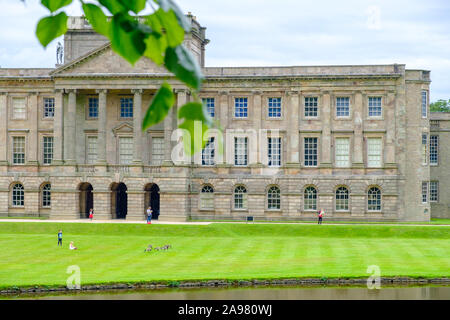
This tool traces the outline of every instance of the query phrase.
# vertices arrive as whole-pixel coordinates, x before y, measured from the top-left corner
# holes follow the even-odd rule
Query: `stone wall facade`
[[[201,153],[188,158],[183,163],[175,162],[171,153],[178,145],[173,133],[179,124],[176,116],[179,107],[193,99],[188,89],[164,70],[143,59],[133,68],[111,51],[110,47],[79,18],[73,18],[66,38],[65,64],[53,69],[0,69],[0,215],[37,216],[66,219],[84,218],[89,205],[95,210],[95,219],[115,219],[126,209],[126,219],[145,220],[145,209],[159,199],[160,219],[177,221],[189,219],[242,219],[248,216],[270,220],[298,220],[315,218],[318,209],[324,209],[328,219],[351,220],[428,221],[431,216],[449,215],[444,185],[440,185],[440,204],[422,198],[422,184],[436,178],[428,161],[423,161],[422,139],[424,134],[430,136],[429,90],[430,72],[423,70],[406,70],[404,65],[265,67],[233,68],[202,68],[206,77],[200,97],[214,102],[214,118],[219,121],[223,131],[206,133],[204,138],[215,137],[214,165],[203,165]],[[164,121],[142,133],[141,121],[154,94],[165,79],[173,86],[177,101]],[[185,45],[204,63],[205,31],[191,15],[194,31],[186,36]],[[235,138],[247,138],[247,165],[235,165]],[[269,165],[268,137],[280,138],[280,166]],[[445,149],[444,139],[450,139],[445,133],[447,123],[440,128],[440,159],[439,168],[450,174],[444,159],[450,156]],[[18,152],[14,147],[14,137],[25,137],[25,163],[15,164],[14,159]],[[313,166],[306,163],[305,145],[309,138],[316,138],[316,162]],[[51,164],[44,164],[44,137],[53,137]],[[372,166],[374,153],[369,144],[374,138],[381,142],[379,165]],[[347,165],[338,164],[342,151],[336,144],[348,138]],[[123,98],[129,98],[132,103],[133,117],[124,117],[121,111]],[[246,117],[236,117],[236,102],[245,98],[248,113]],[[25,117],[17,120],[16,98],[25,99]],[[342,97],[349,102],[348,114],[343,117],[337,111]],[[307,111],[309,98],[317,99],[317,114],[312,116]],[[274,117],[269,112],[273,98],[280,102],[280,113]],[[54,113],[50,117],[44,110],[47,97],[54,100]],[[98,112],[94,117],[89,112],[90,97],[98,100]],[[381,102],[381,114],[371,114],[373,97]],[[51,205],[45,205],[44,187],[51,184]],[[122,141],[132,141],[126,155],[121,148]],[[95,141],[95,161],[90,161],[91,152],[91,141]],[[373,207],[373,190],[377,190],[378,207]],[[342,200],[336,195],[344,189],[348,191]],[[158,140],[164,150],[154,151]],[[151,190],[155,184],[159,189],[157,197]],[[305,197],[312,187],[315,191],[311,198]],[[130,156],[129,162],[121,163],[124,156]],[[16,196],[21,194],[25,195],[22,203]],[[246,195],[238,194],[239,185]],[[17,185],[23,186],[23,192],[17,189]],[[424,157],[429,158],[427,146]]]

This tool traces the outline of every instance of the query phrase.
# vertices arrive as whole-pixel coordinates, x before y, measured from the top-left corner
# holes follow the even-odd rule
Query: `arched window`
[[[381,190],[377,187],[372,187],[368,189],[368,211],[381,211]]]
[[[247,192],[245,187],[243,186],[236,186],[234,190],[234,208],[239,210],[240,209],[247,209]]]
[[[201,197],[200,201],[201,209],[207,209],[209,210],[214,209],[214,191],[212,187],[207,185],[205,187],[204,185],[201,191]]]
[[[267,197],[268,201],[268,203],[267,201],[269,211],[270,210],[278,210],[281,208],[280,203],[280,190],[277,186],[273,186],[268,189]]]
[[[51,207],[51,184],[45,184],[42,189],[42,207],[47,208]]]
[[[15,207],[23,207],[24,205],[24,188],[22,184],[18,183],[13,186],[12,193],[12,206]]]
[[[348,211],[349,209],[349,193],[347,188],[342,186],[342,187],[337,188],[335,195],[335,203],[336,211]]]
[[[316,188],[312,186],[309,186],[305,188],[304,193],[304,210],[307,211],[317,210],[317,192]]]

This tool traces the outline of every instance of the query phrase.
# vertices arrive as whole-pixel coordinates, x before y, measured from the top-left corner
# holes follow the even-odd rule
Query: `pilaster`
[[[0,141],[3,143],[0,143],[0,166],[5,166],[8,164],[7,149],[8,144],[7,142],[8,136],[7,132],[8,124],[7,92],[0,92]]]
[[[55,92],[55,108],[53,128],[54,132],[54,157],[52,163],[53,165],[63,164],[63,151],[64,133],[63,129],[64,127],[63,123],[64,117],[63,98],[64,94],[62,89],[56,89]]]

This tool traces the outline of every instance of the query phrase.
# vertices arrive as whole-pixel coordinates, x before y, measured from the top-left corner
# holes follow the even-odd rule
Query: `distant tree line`
[[[430,108],[431,112],[450,112],[450,98],[448,101],[441,99],[437,101],[430,104]]]

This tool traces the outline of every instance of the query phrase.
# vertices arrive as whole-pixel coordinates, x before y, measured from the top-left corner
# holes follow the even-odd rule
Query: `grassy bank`
[[[379,265],[382,276],[441,277],[450,275],[450,227],[382,226],[358,225],[319,226],[315,225],[239,224],[183,225],[103,224],[24,223],[6,222],[0,224],[0,287],[39,285],[62,285],[66,283],[68,265],[78,265],[81,269],[81,284],[167,280],[244,279],[265,279],[307,277],[325,278],[342,277],[367,277],[366,269],[370,265]],[[144,253],[144,248],[150,243],[159,246],[170,243],[173,248],[167,251]],[[56,246],[56,235],[59,228],[63,228],[64,244],[62,248]],[[74,241],[79,250],[73,251],[68,250],[69,241]]]

